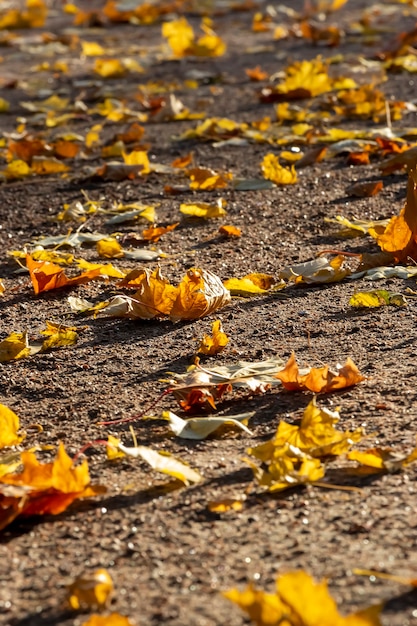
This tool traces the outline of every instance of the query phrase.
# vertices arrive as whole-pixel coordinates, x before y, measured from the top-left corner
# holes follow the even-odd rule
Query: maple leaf
[[[280,421],[275,437],[271,440],[254,448],[250,448],[250,454],[262,461],[267,462],[276,447],[281,447],[287,444],[299,449],[313,457],[323,457],[331,455],[339,455],[347,452],[352,445],[361,440],[364,433],[361,428],[351,431],[339,431],[333,427],[340,420],[339,411],[331,411],[326,408],[319,408],[314,397],[305,410],[299,426],[289,424],[284,421]]]
[[[0,403],[0,448],[8,447],[17,445],[22,441],[24,437],[18,434],[20,425],[18,416],[10,409],[6,406]]]
[[[24,469],[19,473],[11,473],[0,477],[0,530],[6,526],[19,515],[29,516],[33,515],[58,514],[62,512],[76,499],[94,496],[105,491],[104,487],[91,485],[90,481],[87,460],[75,468],[63,445],[61,442],[56,458],[53,462],[43,464],[39,463],[34,452],[27,451],[21,453],[21,461]],[[10,495],[16,492],[16,496]]]
[[[287,390],[294,391],[304,391],[308,390],[317,393],[328,393],[332,391],[349,387],[365,380],[352,360],[348,358],[344,366],[338,366],[337,371],[333,373],[327,365],[321,368],[312,368],[305,374],[300,374],[293,351],[284,369],[276,374],[276,376]]]
[[[391,254],[397,263],[410,258],[417,262],[417,169],[415,168],[410,170],[408,179],[406,203],[399,215],[391,218],[384,232],[381,234],[370,228],[369,233],[376,241],[382,250]]]
[[[200,318],[210,314],[229,303],[231,298],[229,291],[223,285],[218,276],[208,270],[191,268],[187,273],[179,285],[177,295],[169,314],[171,321]]]
[[[95,570],[92,574],[88,574],[77,577],[68,589],[68,602],[72,610],[78,610],[81,608],[103,607],[107,605],[114,590],[113,581],[109,572],[105,568]]]
[[[276,583],[276,589],[274,594],[256,589],[252,583],[243,591],[232,589],[223,593],[224,596],[236,604],[249,615],[250,619],[258,626],[277,626],[281,624],[289,626],[382,626],[379,617],[381,606],[377,605],[344,617],[340,614],[336,603],[329,593],[326,580],[317,583],[306,571],[300,570],[278,576]]]
[[[196,352],[199,353],[212,356],[222,352],[228,343],[229,339],[223,331],[222,325],[220,320],[215,320],[212,325],[212,335],[204,335]]]
[[[98,276],[99,272],[96,270],[91,271],[74,278],[68,278],[60,266],[47,261],[35,261],[30,254],[26,254],[26,265],[28,269],[34,290],[36,295],[42,292],[87,282]]]

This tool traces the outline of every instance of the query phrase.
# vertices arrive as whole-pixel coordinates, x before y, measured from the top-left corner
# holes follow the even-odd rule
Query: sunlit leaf
[[[164,227],[159,227],[152,225],[149,228],[142,231],[142,235],[145,240],[150,242],[155,243],[159,241],[160,237],[169,232],[173,231],[180,224],[177,222]]]
[[[49,338],[43,341],[41,350],[44,352],[52,348],[57,348],[74,345],[78,339],[78,328],[50,322],[51,321],[46,321],[46,329],[41,331],[41,335],[45,335]]]
[[[219,198],[215,204],[203,203],[191,203],[193,204],[182,203],[180,206],[180,212],[184,215],[188,217],[193,217],[205,219],[210,219],[224,217],[227,213],[225,209],[226,204],[227,204],[225,200]]]
[[[213,169],[200,167],[198,168],[194,168],[187,170],[187,173],[190,178],[190,189],[197,190],[208,190],[221,189],[227,187],[229,183],[233,178],[232,174],[224,172],[225,173],[216,173]]]
[[[173,457],[167,453],[161,453],[148,447],[144,446],[126,447],[120,442],[113,441],[112,445],[125,454],[133,458],[141,458],[149,464],[153,469],[162,473],[167,474],[181,481],[186,485],[193,483],[197,483],[201,481],[202,477],[199,473],[192,469],[187,465]]]
[[[40,28],[44,26],[48,11],[47,7],[44,0],[26,0],[25,4],[25,8],[20,9],[16,8],[11,8],[5,11],[0,18],[0,30],[5,29],[15,29],[36,28]]]
[[[349,300],[349,304],[354,307],[363,308],[372,308],[387,305],[391,305],[403,307],[407,305],[407,300],[402,294],[398,293],[390,292],[386,290],[374,290],[372,291],[364,291],[356,292]]]
[[[210,512],[219,514],[224,513],[230,511],[241,511],[243,508],[245,500],[245,496],[238,498],[225,498],[208,502],[207,508]]]
[[[368,229],[371,236],[375,238],[382,251],[391,253],[396,262],[400,262],[410,258],[417,261],[417,169],[412,169],[409,173],[407,191],[407,196],[406,203],[399,215],[391,218],[383,234],[376,232],[372,229]]]
[[[89,617],[88,620],[82,623],[82,626],[133,626],[133,624],[127,617],[115,612],[105,615],[94,614]]]
[[[103,487],[90,485],[90,480],[87,461],[75,467],[71,459],[67,454],[61,442],[55,461],[43,464],[38,461],[34,452],[27,451],[21,454],[21,461],[24,469],[19,473],[6,474],[0,478],[0,500],[6,496],[9,506],[7,510],[0,505],[0,528],[3,528],[19,515],[29,516],[33,515],[58,514],[62,512],[76,499],[90,497],[105,492]],[[17,496],[11,500],[7,495],[9,486],[16,489]]]
[[[169,315],[172,321],[201,318],[214,312],[229,303],[231,298],[230,293],[223,285],[219,277],[208,270],[191,268],[187,273],[179,284],[177,296],[171,309]]]
[[[26,264],[28,269],[34,290],[36,295],[43,292],[55,289],[83,284],[92,280],[101,275],[99,269],[95,269],[89,270],[73,278],[68,278],[65,274],[63,269],[58,265],[45,261],[36,261],[28,254],[26,257]]]
[[[294,391],[311,391],[315,393],[328,393],[335,390],[349,387],[365,380],[352,360],[348,358],[344,366],[338,365],[335,372],[330,371],[328,366],[317,368],[311,368],[307,374],[300,374],[298,366],[295,359],[295,354],[292,353],[285,367],[282,371],[278,372],[276,376],[287,390]]]
[[[350,275],[351,271],[345,264],[345,259],[342,255],[338,255],[330,261],[324,256],[319,257],[311,261],[306,262],[287,267],[280,271],[278,275],[282,279],[297,283],[317,284],[324,283],[338,282]]]
[[[393,472],[393,473],[405,468],[412,463],[417,462],[417,448],[415,448],[408,454],[400,454],[389,448],[382,448],[378,447],[362,451],[350,451],[347,455],[347,459],[356,461],[361,465],[378,470]]]
[[[101,56],[105,54],[105,50],[98,42],[81,40],[80,42],[82,50],[82,54],[85,56]]]
[[[187,439],[198,440],[202,440],[206,438],[221,427],[225,426],[229,426],[237,430],[242,430],[249,434],[252,434],[246,425],[248,421],[255,413],[246,413],[238,415],[201,417],[188,418],[185,420],[170,411],[164,411],[161,416],[168,421],[172,430],[178,437]]]
[[[215,320],[212,325],[212,335],[204,335],[196,352],[207,355],[215,355],[223,351],[226,346],[229,342],[229,338],[223,331],[222,325],[220,320]]]
[[[241,237],[242,234],[241,229],[232,225],[224,225],[219,228],[219,233],[224,236],[231,239],[233,238],[237,238]]]
[[[18,434],[20,425],[18,416],[10,409],[6,406],[0,403],[0,449],[7,447],[18,445],[22,441],[24,437]]]
[[[119,258],[124,256],[124,253],[122,247],[116,239],[112,238],[108,238],[100,240],[96,244],[96,248],[97,252],[100,257],[109,258]]]
[[[223,284],[230,292],[232,296],[248,297],[265,294],[269,291],[276,281],[273,276],[259,273],[252,273],[240,279],[234,278],[226,280]]]
[[[279,159],[276,155],[269,153],[264,158],[261,165],[262,171],[265,179],[272,181],[274,184],[281,185],[293,184],[297,182],[297,175],[293,165],[289,168],[285,167],[280,164]]]
[[[109,601],[114,589],[113,581],[110,574],[106,569],[102,568],[95,571],[90,574],[85,574],[76,578],[72,584],[68,587],[68,602],[72,610],[99,608],[106,606]]]
[[[127,70],[123,63],[122,63],[120,59],[96,59],[93,68],[94,72],[101,76],[103,78],[111,78],[123,76],[126,74]]]
[[[70,167],[61,161],[53,157],[34,156],[31,163],[32,172],[39,175],[48,175],[58,173],[68,172],[70,169]]]
[[[12,332],[10,335],[0,342],[0,362],[5,362],[30,356],[31,352],[28,342],[27,333]]]
[[[171,48],[174,55],[175,56],[180,58],[190,53],[195,37],[193,29],[185,17],[182,17],[177,20],[166,22],[162,25],[162,35],[167,39],[168,43]]]

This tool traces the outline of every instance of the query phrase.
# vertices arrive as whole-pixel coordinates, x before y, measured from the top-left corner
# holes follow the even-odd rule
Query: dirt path
[[[0,340],[15,331],[28,330],[30,338],[37,337],[46,320],[85,327],[77,345],[0,365],[0,401],[16,412],[29,435],[22,447],[64,444],[72,455],[87,441],[113,434],[133,446],[128,425],[100,428],[96,422],[128,417],[143,411],[166,389],[167,372],[183,373],[192,362],[200,337],[210,331],[212,321],[220,318],[231,341],[222,354],[202,360],[208,366],[296,355],[301,366],[336,365],[351,357],[367,380],[339,393],[319,396],[320,407],[340,408],[342,429],[364,427],[370,435],[369,446],[390,446],[403,455],[416,444],[416,301],[410,297],[407,308],[353,309],[348,303],[353,292],[370,287],[366,279],[292,288],[286,298],[276,294],[236,300],[213,316],[192,322],[140,321],[75,316],[68,307],[68,291],[52,291],[36,297],[26,274],[16,274],[16,262],[7,255],[42,236],[64,234],[80,224],[55,221],[64,204],[84,200],[83,191],[107,208],[114,203],[155,205],[159,224],[181,223],[156,244],[166,255],[160,262],[164,274],[176,283],[190,267],[208,268],[224,280],[257,271],[275,276],[286,265],[312,260],[321,250],[338,248],[358,253],[379,251],[371,238],[339,239],[336,226],[324,220],[340,214],[367,220],[385,219],[399,212],[406,198],[407,174],[400,170],[383,177],[384,189],[374,197],[354,198],[345,192],[352,182],[380,179],[380,153],[367,165],[347,165],[350,145],[299,171],[297,184],[244,191],[232,187],[198,192],[190,190],[185,179],[162,173],[115,181],[93,173],[105,163],[100,148],[130,127],[133,117],[111,121],[93,111],[108,98],[121,99],[126,107],[149,115],[141,143],[149,147],[150,162],[167,165],[192,151],[195,165],[233,174],[234,179],[262,179],[260,164],[266,153],[280,153],[280,145],[271,141],[225,141],[229,136],[179,142],[174,139],[202,120],[171,121],[168,105],[152,117],[137,94],[155,99],[166,94],[166,84],[191,112],[247,124],[275,117],[275,104],[260,104],[258,93],[269,81],[251,82],[244,69],[259,66],[270,76],[297,60],[340,56],[331,73],[354,78],[361,84],[376,82],[385,71],[374,58],[396,33],[413,29],[417,12],[410,4],[383,3],[372,12],[369,3],[353,0],[327,20],[346,32],[336,48],[297,37],[274,40],[273,31],[253,32],[254,11],[225,11],[214,19],[216,32],[227,42],[227,53],[222,57],[169,60],[159,21],[146,26],[107,22],[73,27],[73,17],[52,6],[44,27],[19,30],[1,49],[1,96],[11,104],[1,118],[4,138],[26,120],[26,130],[47,142],[73,132],[83,139],[94,124],[101,124],[98,145],[68,160],[69,173],[9,180],[0,185],[0,274],[7,288],[0,300]],[[353,568],[365,568],[417,577],[416,468],[412,465],[402,472],[346,478],[336,461],[327,480],[361,489],[348,491],[310,486],[273,496],[261,493],[244,458],[248,449],[272,438],[281,419],[300,420],[312,394],[274,388],[262,395],[233,394],[219,407],[226,413],[256,412],[249,425],[254,435],[235,432],[201,441],[174,438],[163,421],[133,423],[138,441],[160,451],[169,451],[203,473],[203,483],[166,493],[165,479],[141,462],[126,458],[111,464],[100,447],[86,451],[92,480],[108,487],[106,496],[75,502],[64,514],[34,518],[19,518],[2,532],[0,542],[0,622],[9,625],[82,624],[90,613],[75,616],[65,608],[66,587],[78,575],[104,566],[114,578],[116,592],[111,607],[139,625],[237,626],[248,623],[241,611],[220,595],[223,590],[252,581],[264,589],[273,589],[277,574],[302,567],[318,579],[325,577],[343,613],[386,600],[381,622],[386,626],[417,625],[417,591],[393,582],[354,575]],[[106,80],[91,70],[96,58],[80,56],[80,40],[99,42],[112,58],[134,59],[145,70]],[[219,197],[227,200],[227,218],[196,223],[180,219],[181,202],[215,202]],[[378,86],[389,101],[416,101],[414,73],[387,73],[387,81]],[[49,118],[72,111],[67,123],[48,127],[38,105],[54,93],[70,103]],[[103,214],[95,213],[83,230],[140,234],[146,223],[105,226]],[[72,289],[71,294],[97,302],[118,291],[113,285],[91,282]],[[337,128],[386,132],[386,119],[341,119]],[[242,511],[210,513],[208,502],[247,495]],[[405,294],[406,287],[416,290],[415,279],[391,278],[370,286]],[[417,126],[414,111],[393,122],[394,133]],[[225,239],[217,231],[226,222],[242,229],[241,239]],[[74,251],[75,256],[98,261],[94,247]],[[117,258],[111,262],[128,270],[145,264]],[[336,126],[334,119],[311,122],[321,132]],[[170,395],[153,410],[179,409]],[[291,18],[278,13],[270,19],[278,25],[295,25]],[[370,31],[360,33],[358,22],[368,10]],[[201,18],[192,12],[186,15],[197,30]],[[175,195],[163,191],[167,184],[179,187]],[[291,9],[302,10],[302,2],[292,2]],[[38,104],[33,112],[21,102]],[[6,168],[6,140],[1,148]]]

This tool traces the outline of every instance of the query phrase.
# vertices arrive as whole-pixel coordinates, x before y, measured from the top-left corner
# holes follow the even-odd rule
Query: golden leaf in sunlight
[[[252,433],[247,426],[247,422],[254,414],[254,412],[235,415],[223,416],[219,416],[197,417],[184,419],[170,411],[162,411],[162,419],[168,420],[171,429],[177,437],[193,440],[203,440],[219,429],[231,428],[235,430],[242,430],[251,435]]]
[[[42,344],[42,352],[52,348],[56,348],[73,345],[77,342],[78,338],[77,327],[66,326],[61,324],[57,324],[46,320],[46,329],[42,330],[41,334],[48,337]]]
[[[218,198],[216,204],[204,203],[182,203],[180,206],[180,212],[187,217],[193,218],[192,217],[204,219],[216,219],[225,216],[227,213],[225,209],[227,203],[223,198]]]
[[[163,277],[159,266],[156,270],[152,271],[148,269],[142,270],[134,270],[125,277],[119,284],[120,287],[134,287],[138,289],[131,300],[133,309],[131,313],[128,317],[144,319],[152,319],[156,317],[163,317],[169,315],[171,311],[178,294],[178,287],[171,285],[167,279]],[[108,314],[112,315],[110,301],[110,310]]]
[[[8,447],[18,445],[22,441],[24,437],[18,434],[20,425],[18,416],[10,409],[6,406],[0,403],[0,448]]]
[[[399,263],[409,258],[417,262],[417,167],[409,171],[406,203],[399,215],[391,218],[385,230],[382,234],[376,232],[370,227],[369,233],[376,241],[382,250],[391,254],[397,263]]]
[[[127,617],[115,612],[105,615],[94,614],[90,616],[88,620],[82,623],[82,626],[133,626],[133,624]]]
[[[230,182],[233,178],[232,174],[227,172],[219,173],[215,172],[212,168],[208,168],[197,167],[187,170],[187,174],[190,178],[190,189],[197,190],[210,190],[219,189],[227,187]]]
[[[206,17],[203,20],[200,27],[204,34],[198,38],[198,39],[192,47],[192,54],[197,56],[206,57],[218,57],[223,55],[226,51],[226,45],[222,38],[215,33],[212,27],[212,23],[211,19]]]
[[[344,454],[355,443],[361,440],[364,434],[363,429],[359,428],[354,431],[339,431],[333,426],[341,419],[338,411],[332,411],[326,408],[319,408],[314,397],[304,411],[303,417],[299,426],[290,424],[284,421],[280,421],[277,431],[273,439],[250,450],[250,454],[263,462],[268,462],[276,447],[281,447],[287,444],[293,446],[315,458]]]
[[[274,276],[257,273],[252,273],[240,279],[236,278],[232,278],[224,281],[224,285],[230,292],[232,296],[248,297],[265,294],[269,291],[275,282]]]
[[[114,589],[113,581],[109,572],[106,569],[102,568],[91,573],[77,577],[69,587],[68,592],[68,602],[71,608],[76,611],[80,609],[102,608],[106,606],[109,602]]]
[[[145,240],[154,243],[156,243],[163,235],[176,229],[180,222],[176,222],[165,227],[159,227],[152,225],[147,229],[142,230],[142,235]]]
[[[399,293],[390,292],[386,290],[373,290],[371,291],[364,291],[356,292],[349,300],[349,304],[354,307],[361,308],[373,308],[388,305],[398,306],[402,307],[407,306],[407,302],[406,297]]]
[[[294,166],[292,165],[288,168],[281,165],[277,156],[269,152],[264,158],[261,164],[263,175],[266,180],[270,180],[277,185],[282,185],[293,184],[297,182],[297,175]]]
[[[105,55],[106,51],[98,42],[81,40],[80,42],[82,50],[82,55],[87,56],[101,56]]]
[[[21,453],[21,461],[24,469],[19,473],[6,474],[0,478],[0,529],[5,527],[19,515],[29,516],[34,515],[58,514],[62,512],[76,499],[94,496],[105,491],[103,487],[90,485],[90,480],[87,461],[74,468],[72,459],[68,456],[61,442],[55,461],[43,464],[38,461],[34,452],[28,451]],[[11,488],[15,488],[17,495],[13,498],[7,495],[11,493]],[[3,507],[3,498],[8,508]]]
[[[113,265],[109,263],[105,264],[97,263],[91,263],[83,259],[77,259],[76,262],[79,268],[89,271],[98,270],[100,275],[106,278],[116,278],[121,279],[125,277],[125,272],[120,270]]]
[[[378,447],[362,451],[352,451],[347,454],[347,459],[356,461],[361,465],[377,470],[386,471],[393,473],[398,472],[417,460],[417,447],[412,450],[409,454],[400,454],[390,448],[382,448]]]
[[[89,270],[73,278],[69,278],[65,275],[64,271],[60,266],[50,262],[44,261],[35,261],[28,253],[26,256],[26,265],[28,269],[34,290],[36,295],[43,292],[64,287],[83,284],[92,280],[100,276],[100,269],[95,269]]]
[[[309,455],[298,448],[286,443],[275,447],[273,444],[268,447],[268,454],[265,454],[265,447],[262,451],[264,458],[263,468],[259,466],[248,459],[244,459],[247,464],[251,467],[255,477],[260,486],[264,487],[271,492],[281,491],[290,488],[316,482],[325,476],[325,468],[322,464],[319,458],[314,458]],[[247,453],[251,454],[255,451],[250,448]]]
[[[182,17],[177,20],[163,23],[162,28],[162,36],[167,39],[168,43],[171,48],[174,55],[179,58],[186,56],[192,47],[195,37],[193,29],[185,17]]]
[[[6,179],[12,180],[17,179],[24,178],[32,173],[31,167],[24,161],[20,159],[15,159],[9,163],[3,172]]]
[[[146,150],[135,150],[128,154],[123,152],[123,158],[126,165],[132,165],[141,167],[141,174],[147,174],[151,171],[150,166],[148,155]]]
[[[30,356],[31,352],[28,342],[27,333],[12,332],[10,335],[0,342],[0,363],[27,357]]]
[[[210,314],[229,303],[231,298],[230,293],[223,285],[219,277],[210,271],[202,269],[190,268],[178,287],[178,293],[169,314],[171,320],[176,321],[188,319],[197,319]]]
[[[93,71],[97,74],[104,78],[112,78],[124,76],[127,72],[127,70],[123,63],[118,59],[96,59],[94,64]]]
[[[294,391],[311,391],[315,393],[328,393],[337,389],[343,389],[356,384],[366,379],[360,373],[357,367],[349,357],[344,366],[339,366],[335,372],[330,371],[328,365],[321,368],[310,368],[307,374],[300,374],[293,351],[284,369],[276,374],[276,376],[287,390]]]
[[[229,342],[229,338],[223,331],[222,325],[220,320],[215,320],[212,325],[212,335],[204,335],[196,352],[199,353],[212,356],[217,354],[223,351],[226,346]]]
[[[346,258],[342,255],[337,255],[329,261],[326,257],[321,256],[313,260],[287,267],[279,272],[279,277],[290,282],[298,283],[315,284],[338,282],[342,281],[345,277],[351,275],[351,270],[345,264]]]
[[[3,280],[0,279],[0,296],[3,296],[5,292],[5,286]]]
[[[25,5],[27,7],[21,10],[16,8],[11,8],[3,13],[0,17],[0,30],[9,29],[42,28],[45,23],[48,11],[47,7],[44,0],[26,0]]]
[[[240,498],[225,498],[218,500],[214,500],[207,503],[207,508],[210,512],[219,514],[231,511],[242,511],[246,497],[244,495]]]
[[[166,474],[179,480],[186,485],[199,482],[203,479],[200,474],[184,463],[167,453],[157,451],[145,446],[126,447],[117,439],[113,438],[111,444],[119,451],[132,458],[141,458],[146,462],[156,471]]]
[[[116,239],[112,238],[109,238],[101,240],[96,243],[96,249],[99,257],[110,258],[119,258],[124,256],[123,248]]]

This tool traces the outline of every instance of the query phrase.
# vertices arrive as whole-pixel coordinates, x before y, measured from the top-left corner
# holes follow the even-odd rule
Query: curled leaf
[[[114,589],[113,582],[109,572],[103,568],[95,571],[91,574],[86,574],[76,578],[69,588],[69,594],[68,601],[70,606],[73,610],[97,608],[107,606]]]

